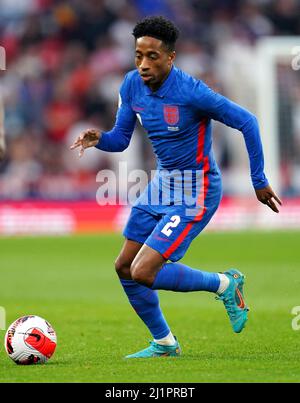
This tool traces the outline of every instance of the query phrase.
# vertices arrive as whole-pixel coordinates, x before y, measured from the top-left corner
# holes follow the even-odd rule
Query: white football
[[[27,315],[19,318],[10,325],[6,333],[4,343],[7,354],[16,364],[25,365],[44,363],[52,356],[55,350],[57,342],[57,339],[55,331],[48,321],[38,316],[34,315]]]

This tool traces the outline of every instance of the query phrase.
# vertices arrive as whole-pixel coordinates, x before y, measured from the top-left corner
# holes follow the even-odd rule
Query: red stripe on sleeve
[[[205,158],[204,156],[203,173],[203,186],[200,192],[197,200],[197,204],[200,208],[199,211],[195,217],[193,221],[196,222],[201,221],[202,218],[207,208],[206,209],[205,202],[207,193],[209,185],[209,179],[208,174],[210,167],[209,161],[209,157],[207,155]]]
[[[167,260],[170,256],[180,245],[184,240],[190,231],[195,222],[201,221],[204,215],[207,208],[205,206],[205,201],[208,189],[209,183],[208,173],[210,166],[209,161],[209,157],[204,157],[203,178],[203,186],[200,191],[197,201],[197,205],[201,207],[196,215],[192,221],[186,225],[184,229],[163,255],[163,257]]]
[[[198,138],[197,149],[196,162],[199,164],[203,159],[204,154],[205,136],[206,129],[208,120],[207,118],[203,118],[200,122],[198,130]]]

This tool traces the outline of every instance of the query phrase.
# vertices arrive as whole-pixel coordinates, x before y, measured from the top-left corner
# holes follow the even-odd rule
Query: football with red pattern
[[[34,315],[27,315],[19,318],[10,325],[6,333],[4,342],[6,351],[9,357],[16,363],[21,365],[40,364],[47,362],[54,352],[57,344],[57,339],[55,331],[48,321],[38,316]]]

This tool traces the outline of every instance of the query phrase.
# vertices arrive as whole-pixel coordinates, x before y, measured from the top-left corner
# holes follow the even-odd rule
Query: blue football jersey
[[[207,172],[219,172],[212,150],[211,119],[216,120],[242,132],[244,137],[249,156],[252,182],[255,189],[261,189],[268,185],[264,172],[264,158],[257,119],[252,113],[218,93],[209,88],[203,81],[196,79],[173,65],[168,76],[157,91],[153,92],[142,80],[137,70],[127,73],[120,89],[119,105],[114,128],[108,132],[103,132],[100,140],[96,147],[102,150],[112,152],[119,152],[128,147],[137,119],[145,129],[151,141],[157,160],[158,169],[177,170],[195,170],[202,169]]]

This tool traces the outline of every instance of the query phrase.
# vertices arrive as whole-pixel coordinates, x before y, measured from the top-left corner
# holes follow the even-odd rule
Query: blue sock
[[[166,321],[162,313],[159,305],[159,301],[158,297],[157,292],[132,280],[119,279],[129,300],[132,306],[138,315],[144,322],[148,328],[152,335],[154,339],[159,339],[164,337],[169,334],[170,330]]]
[[[206,272],[194,269],[180,263],[165,263],[162,268],[157,274],[154,282],[151,289],[156,289],[178,291],[184,292],[193,291],[208,291],[215,292],[219,289],[220,281],[218,274],[214,273]]]

